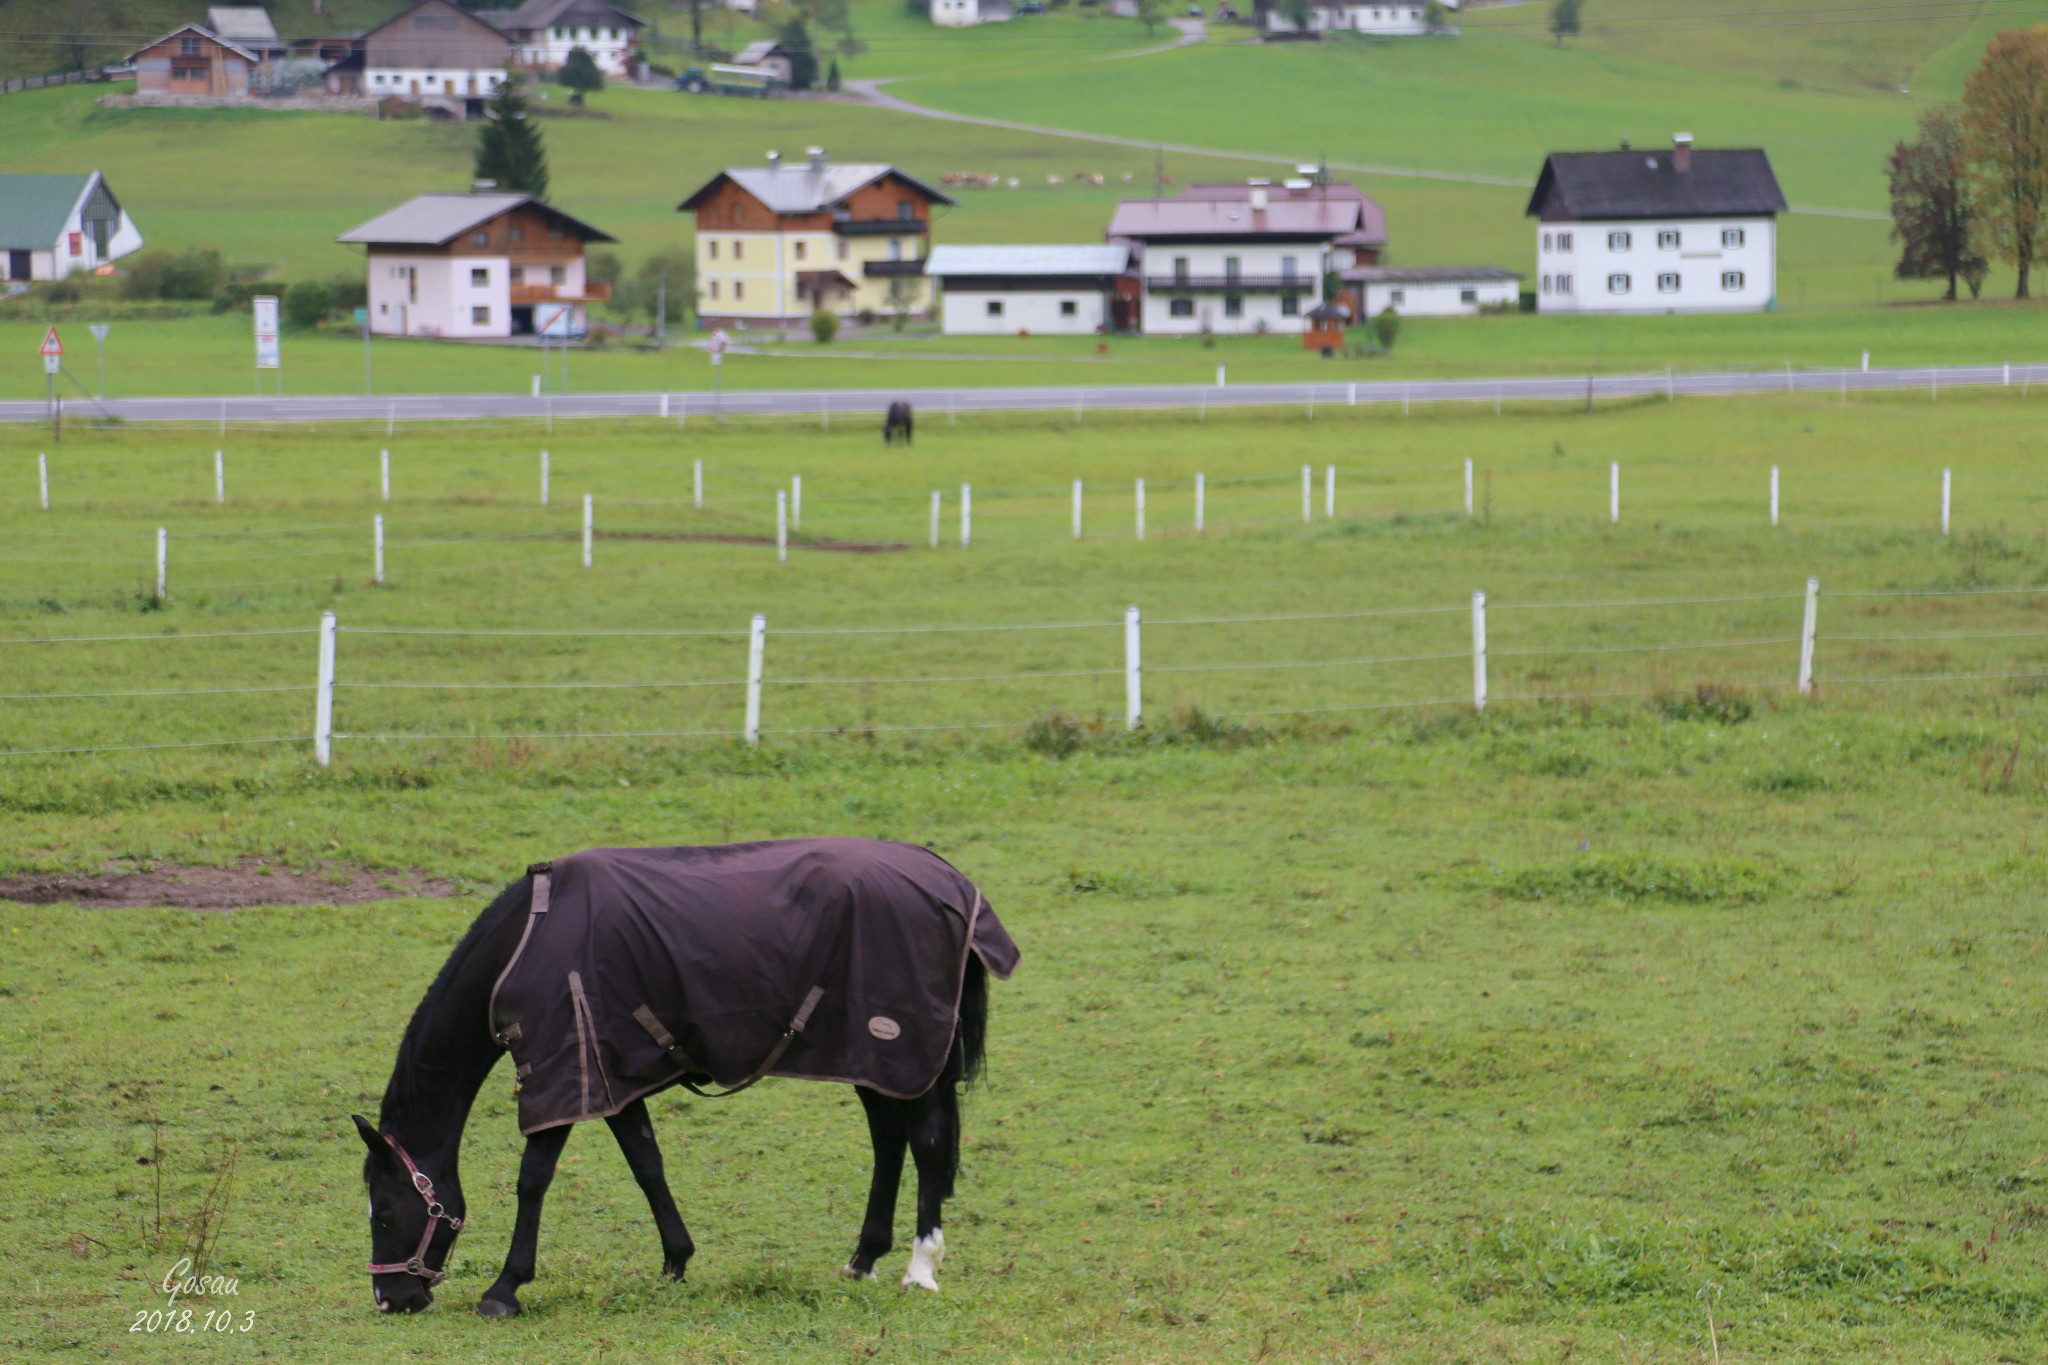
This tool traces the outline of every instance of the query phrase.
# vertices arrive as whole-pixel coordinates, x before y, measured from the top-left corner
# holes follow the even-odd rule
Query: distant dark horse
[[[1007,976],[1017,951],[973,885],[936,855],[912,846],[846,838],[678,849],[598,850],[536,866],[486,908],[454,950],[408,1023],[376,1124],[354,1117],[368,1150],[373,1298],[380,1312],[417,1312],[429,1306],[467,1211],[457,1165],[462,1133],[480,1087],[508,1047],[518,1062],[521,1126],[528,1139],[517,1177],[517,1214],[505,1265],[477,1308],[487,1318],[519,1313],[517,1290],[533,1279],[542,1203],[574,1121],[604,1117],[653,1213],[666,1276],[680,1282],[695,1248],[669,1192],[645,1097],[679,1082],[700,1094],[714,1080],[740,1090],[767,1074],[856,1079],[875,1158],[866,1214],[845,1276],[866,1279],[889,1249],[906,1147],[918,1171],[916,1237],[903,1284],[933,1290],[944,1248],[940,1217],[958,1168],[960,1084],[975,1078],[984,1057],[988,970]]]
[[[903,400],[895,400],[889,404],[886,415],[884,429],[885,444],[893,444],[899,434],[906,445],[912,443],[914,422],[911,404]]]

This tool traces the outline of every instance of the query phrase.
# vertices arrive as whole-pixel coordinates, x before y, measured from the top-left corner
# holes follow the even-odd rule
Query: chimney
[[[1692,148],[1693,138],[1690,133],[1676,133],[1673,137],[1673,148],[1672,163],[1675,170],[1681,173],[1689,172],[1692,165]]]
[[[810,168],[814,173],[823,174],[827,166],[826,150],[821,147],[814,146],[805,149],[809,160]]]
[[[772,171],[779,170],[781,160],[779,151],[773,150],[769,150],[766,154],[766,159],[768,163],[768,168]]]
[[[495,192],[498,183],[493,179],[475,179],[472,183],[472,193],[484,193]]]
[[[1255,212],[1263,212],[1267,210],[1269,201],[1269,191],[1267,186],[1263,184],[1255,184],[1250,189],[1250,207]]]

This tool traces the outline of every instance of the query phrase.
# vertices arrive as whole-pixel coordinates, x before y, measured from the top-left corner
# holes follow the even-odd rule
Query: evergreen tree
[[[831,59],[826,78],[826,87],[827,91],[838,92],[841,88],[841,74],[836,56]]]
[[[493,180],[499,190],[522,192],[544,200],[547,194],[549,178],[540,130],[528,113],[527,103],[510,77],[502,81],[486,106],[486,118],[480,127],[474,170],[475,178]]]
[[[791,18],[779,31],[778,41],[789,56],[791,68],[790,85],[793,90],[810,90],[818,81],[818,64],[807,24],[802,17]]]

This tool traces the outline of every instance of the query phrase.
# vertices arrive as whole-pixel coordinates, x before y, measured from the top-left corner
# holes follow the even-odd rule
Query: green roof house
[[[111,272],[113,261],[141,248],[144,240],[96,170],[85,174],[0,174],[0,281],[56,280],[77,273]]]

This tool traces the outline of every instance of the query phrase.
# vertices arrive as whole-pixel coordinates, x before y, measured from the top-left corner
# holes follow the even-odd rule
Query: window
[[[805,260],[807,256],[807,243],[800,240],[793,244],[793,251],[794,259],[801,261]]]
[[[1552,277],[1546,274],[1541,277],[1541,292],[1548,295],[1552,290]]]
[[[565,233],[560,227],[550,228],[548,235],[548,239],[550,243],[562,243],[565,239]]]
[[[1060,300],[1060,316],[1065,317],[1076,317],[1078,313],[1077,301],[1073,300]]]
[[[713,280],[708,283],[707,294],[708,298],[715,301],[719,298],[720,288],[720,281]]]
[[[1562,232],[1557,235],[1557,249],[1561,252],[1570,252],[1573,248],[1573,234],[1569,232]]]
[[[1477,289],[1462,289],[1459,296],[1460,303],[1466,305],[1473,305],[1477,303]]]
[[[744,255],[744,239],[734,239],[732,246],[732,258],[736,261],[743,259]]]
[[[897,220],[903,222],[911,222],[915,220],[915,204],[911,201],[897,201]]]
[[[1243,316],[1243,298],[1234,295],[1224,297],[1224,313],[1226,317],[1235,318]]]
[[[489,240],[488,232],[484,230],[477,230],[470,234],[470,243],[472,247],[479,248],[487,247]]]
[[[514,286],[520,286],[524,284],[524,268],[520,266],[511,266],[509,273],[509,283]]]
[[[373,78],[373,83],[377,85],[383,85],[386,79],[385,75],[381,73],[377,73]]]
[[[1630,292],[1631,280],[1629,275],[1617,273],[1608,276],[1608,293],[1618,295],[1624,295]]]
[[[472,287],[489,287],[489,272],[487,268],[472,268],[470,272],[470,283]]]
[[[1298,295],[1286,294],[1280,298],[1280,313],[1284,316],[1298,316],[1300,311],[1300,299]]]
[[[1283,256],[1281,260],[1281,273],[1283,281],[1292,281],[1298,277],[1298,258],[1294,256]]]
[[[508,242],[515,244],[523,242],[523,228],[516,225],[508,226],[507,237]]]
[[[1676,250],[1680,248],[1681,242],[1681,235],[1679,230],[1659,230],[1658,237],[1658,248],[1665,250]]]
[[[196,63],[174,60],[172,64],[171,75],[172,81],[199,82],[208,82],[210,74],[208,67],[203,61]]]
[[[1722,231],[1721,237],[1722,247],[1730,249],[1742,248],[1745,243],[1745,233],[1743,228],[1727,228]]]
[[[1670,294],[1680,292],[1680,275],[1675,272],[1665,272],[1658,275],[1658,289],[1660,293]]]
[[[1617,252],[1625,252],[1631,249],[1631,234],[1626,231],[1617,231],[1608,233],[1608,249]]]
[[[1550,252],[1553,248],[1553,241],[1552,234],[1546,232],[1541,235],[1541,250],[1546,253]]]
[[[1189,278],[1189,259],[1185,257],[1174,257],[1173,262],[1173,279],[1176,284],[1185,285]]]
[[[843,262],[848,261],[850,254],[850,243],[844,239],[838,239],[836,243],[836,257],[838,261]]]
[[[566,284],[566,266],[556,265],[549,268],[550,283],[555,286],[560,286]]]
[[[888,242],[888,259],[893,262],[902,260],[902,241],[897,238],[890,238]]]
[[[1194,313],[1194,304],[1191,298],[1174,298],[1169,301],[1169,314],[1173,317],[1192,317]]]
[[[1225,277],[1227,282],[1236,283],[1241,279],[1241,258],[1234,256],[1225,257]]]
[[[738,202],[730,206],[728,217],[730,223],[736,225],[742,221],[742,207]]]
[[[1569,274],[1561,274],[1556,277],[1556,284],[1557,292],[1562,295],[1567,295],[1573,293],[1573,277]]]
[[[202,55],[201,40],[196,36],[188,35],[180,38],[179,51],[179,56],[194,57]]]
[[[1405,289],[1394,289],[1390,291],[1389,298],[1390,306],[1399,305],[1405,302]]]
[[[1722,287],[1724,291],[1735,292],[1740,291],[1744,288],[1745,282],[1744,271],[1727,271],[1722,274]]]
[[[488,325],[490,321],[490,307],[481,305],[471,307],[471,317],[473,325]]]
[[[717,239],[708,239],[706,243],[706,249],[707,259],[716,261],[719,257],[719,244]]]
[[[744,281],[735,281],[733,293],[736,301],[744,299]]]
[[[1001,317],[1004,313],[1004,304],[1002,300],[991,299],[986,302],[986,315],[990,317]]]

